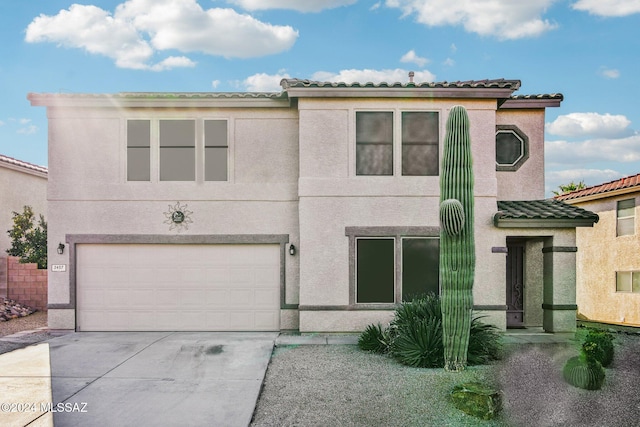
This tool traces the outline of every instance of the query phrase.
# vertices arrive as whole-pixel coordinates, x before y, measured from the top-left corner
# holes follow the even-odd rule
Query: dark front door
[[[507,242],[508,251],[506,262],[506,266],[507,326],[509,328],[524,328],[524,300],[523,296],[524,292],[524,242]]]

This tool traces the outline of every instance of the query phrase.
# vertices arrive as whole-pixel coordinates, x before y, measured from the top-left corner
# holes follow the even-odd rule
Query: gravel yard
[[[24,347],[28,345],[47,340],[56,336],[47,331],[36,332],[13,339],[9,341],[2,340],[3,337],[25,331],[35,330],[39,328],[47,326],[47,312],[36,312],[27,316],[13,319],[6,321],[0,322],[0,354],[12,351]]]
[[[607,369],[604,387],[598,391],[587,391],[570,386],[562,379],[562,368],[567,359],[579,353],[572,344],[528,344],[509,346],[504,360],[488,366],[471,367],[463,373],[448,373],[441,369],[421,369],[404,366],[387,357],[361,351],[354,345],[304,345],[275,347],[251,426],[389,426],[538,426],[623,427],[640,426],[640,334],[618,333],[616,337],[616,351],[613,364]],[[497,420],[483,421],[460,412],[449,403],[448,396],[454,385],[469,381],[478,381],[492,384],[503,392],[504,411]],[[36,332],[6,341],[5,336],[46,326],[47,322],[46,312],[37,312],[28,316],[0,323],[0,354],[57,336],[46,331]]]
[[[403,366],[386,357],[363,352],[352,345],[313,345],[277,348],[274,352],[251,426],[512,426],[569,426],[626,427],[640,425],[640,335],[618,334],[615,361],[607,370],[605,384],[601,391],[588,391],[569,386],[562,378],[562,367],[568,358],[579,353],[575,347],[567,344],[521,345],[511,347],[504,360],[490,366],[472,367],[460,374],[448,373],[441,369],[420,369]],[[496,385],[503,391],[504,411],[499,420],[482,421],[458,411],[448,402],[448,394],[455,384],[474,380],[486,381]]]

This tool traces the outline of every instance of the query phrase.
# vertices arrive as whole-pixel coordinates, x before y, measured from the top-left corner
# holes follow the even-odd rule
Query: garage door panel
[[[278,330],[280,311],[280,245],[112,245],[78,244],[77,248],[76,283],[78,314],[78,329],[83,331],[122,330],[158,331],[203,330],[217,331],[234,330]]]

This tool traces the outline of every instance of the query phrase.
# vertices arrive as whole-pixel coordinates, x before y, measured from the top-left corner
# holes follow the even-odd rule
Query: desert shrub
[[[479,320],[483,317],[477,316],[472,318],[468,352],[468,365],[481,365],[489,363],[491,361],[500,359],[502,354],[502,338],[500,330],[493,325],[485,324]]]
[[[601,388],[605,378],[605,371],[601,364],[597,358],[602,351],[596,343],[592,342],[583,343],[580,355],[569,359],[566,363],[563,369],[563,377],[568,383],[576,387],[588,390],[597,390]]]
[[[394,317],[388,328],[384,329],[379,325],[369,325],[361,335],[358,344],[361,349],[383,353],[387,352],[401,363],[410,366],[430,368],[444,366],[444,349],[442,335],[442,316],[440,306],[440,297],[434,294],[429,294],[416,298],[409,302],[403,302],[396,308]],[[468,363],[472,365],[485,364],[500,357],[501,351],[501,335],[498,329],[494,326],[482,323],[479,316],[472,319],[470,339],[468,353]]]
[[[379,324],[375,325],[368,325],[364,332],[360,336],[358,340],[358,347],[362,350],[383,354],[388,352],[390,344],[389,329],[385,327],[383,330],[382,325]]]
[[[7,232],[11,240],[11,248],[6,251],[9,255],[19,257],[21,263],[37,263],[40,269],[47,269],[47,224],[42,214],[39,215],[39,222],[35,225],[35,215],[31,206],[24,206],[23,213],[13,212],[13,228]]]
[[[429,368],[444,367],[444,350],[442,336],[442,323],[440,318],[436,317],[419,318],[415,317],[410,319],[406,319],[406,323],[397,329],[397,335],[391,343],[390,352],[394,358],[403,364],[416,367]]]
[[[596,360],[600,362],[603,367],[607,367],[612,363],[614,356],[614,345],[613,343],[614,337],[610,332],[592,329],[587,333],[584,343],[594,343],[600,348],[595,353]]]

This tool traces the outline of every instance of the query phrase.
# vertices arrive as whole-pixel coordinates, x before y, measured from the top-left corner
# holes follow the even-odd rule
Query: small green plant
[[[47,269],[47,224],[42,214],[40,214],[38,225],[34,225],[35,216],[30,206],[24,206],[23,213],[13,212],[13,225],[12,229],[7,231],[11,240],[11,248],[7,250],[8,255],[19,257],[21,263],[37,263],[40,269]]]
[[[358,347],[362,350],[383,354],[388,352],[390,344],[389,328],[383,330],[382,325],[378,324],[376,325],[368,325],[364,332],[360,336],[358,340]]]
[[[361,349],[389,355],[401,363],[410,366],[426,368],[444,367],[444,350],[442,316],[440,298],[433,294],[429,294],[401,304],[396,308],[394,318],[390,323],[388,327],[383,329],[381,325],[369,325],[361,335],[358,344]],[[501,353],[501,336],[499,330],[494,326],[482,323],[479,317],[474,317],[471,324],[468,362],[473,365],[485,364],[500,357]]]
[[[570,358],[565,365],[563,369],[563,377],[568,383],[576,387],[588,390],[598,390],[601,388],[605,378],[605,371],[601,364],[597,359],[603,351],[595,342],[586,342],[582,344],[581,355]]]
[[[585,342],[595,343],[600,349],[595,355],[596,359],[600,362],[602,366],[606,368],[612,363],[614,356],[614,343],[613,345],[614,336],[610,332],[606,331],[590,329],[585,338]]]
[[[402,364],[415,367],[428,368],[442,367],[444,364],[444,356],[442,334],[442,322],[440,318],[432,317],[426,318],[414,318],[408,321],[403,327],[398,329],[396,338],[392,341],[390,349],[392,356]]]

